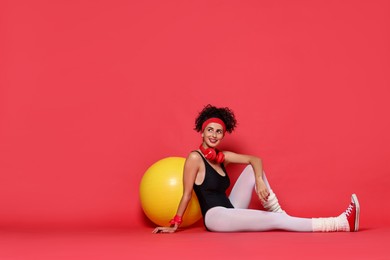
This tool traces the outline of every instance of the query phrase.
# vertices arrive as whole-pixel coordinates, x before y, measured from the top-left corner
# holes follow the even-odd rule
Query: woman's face
[[[205,128],[202,134],[203,139],[203,143],[210,147],[214,148],[215,147],[220,143],[224,136],[224,133],[222,125],[217,123],[209,123]]]

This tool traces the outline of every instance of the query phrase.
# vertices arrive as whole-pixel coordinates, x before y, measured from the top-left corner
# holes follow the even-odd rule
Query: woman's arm
[[[184,165],[183,180],[183,194],[180,202],[178,208],[176,215],[181,216],[183,216],[186,209],[191,199],[192,195],[193,187],[199,168],[201,158],[200,157],[197,153],[192,152],[188,156]]]
[[[184,214],[187,207],[192,197],[193,186],[199,169],[199,166],[201,161],[201,157],[195,152],[191,152],[187,158],[184,165],[183,176],[183,193],[177,210],[176,215],[181,218]],[[176,231],[180,224],[176,223],[170,227],[157,227],[152,233],[172,233]]]
[[[258,196],[261,201],[267,201],[268,195],[269,197],[269,192],[264,182],[263,177],[263,168],[261,159],[258,157],[250,155],[239,154],[231,152],[225,151],[224,150],[225,160],[225,164],[232,163],[250,164],[254,170],[255,176],[256,188],[256,192]]]

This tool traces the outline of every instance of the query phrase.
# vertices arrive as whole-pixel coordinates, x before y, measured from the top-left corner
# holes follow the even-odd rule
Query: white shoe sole
[[[357,197],[356,194],[352,194],[352,198],[351,198],[355,205],[356,209],[355,226],[354,230],[355,232],[359,230],[359,225],[360,209],[360,205]]]

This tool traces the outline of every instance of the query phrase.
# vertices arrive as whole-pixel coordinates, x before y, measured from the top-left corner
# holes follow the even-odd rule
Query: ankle
[[[341,215],[337,217],[317,218],[313,218],[312,221],[312,226],[313,232],[348,232],[350,228],[349,229],[349,224],[345,214],[341,214]]]

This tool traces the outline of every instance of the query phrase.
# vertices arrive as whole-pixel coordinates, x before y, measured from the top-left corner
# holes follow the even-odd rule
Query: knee
[[[245,168],[246,171],[253,171],[253,168],[251,164],[248,164]]]
[[[242,173],[243,174],[247,174],[254,175],[254,171],[252,165],[250,164],[248,164],[244,169]]]

